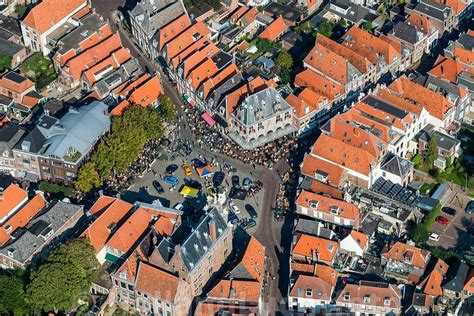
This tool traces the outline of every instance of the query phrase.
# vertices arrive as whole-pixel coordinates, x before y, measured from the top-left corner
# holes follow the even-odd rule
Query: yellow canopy
[[[183,187],[179,193],[185,196],[192,197],[196,197],[199,191],[198,189],[187,186],[183,186]]]

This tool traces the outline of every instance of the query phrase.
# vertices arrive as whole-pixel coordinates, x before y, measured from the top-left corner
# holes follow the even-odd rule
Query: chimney
[[[441,74],[444,75],[444,66],[442,65],[440,66]]]
[[[217,239],[217,231],[215,221],[211,219],[208,223],[209,229],[209,235],[212,241],[216,241]]]

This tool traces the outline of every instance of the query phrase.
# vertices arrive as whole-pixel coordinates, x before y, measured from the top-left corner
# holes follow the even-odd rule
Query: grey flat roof
[[[264,8],[264,12],[268,13],[276,17],[281,16],[282,16],[283,19],[294,22],[297,22],[301,20],[302,13],[296,9],[290,6],[282,4],[275,2],[271,2]]]

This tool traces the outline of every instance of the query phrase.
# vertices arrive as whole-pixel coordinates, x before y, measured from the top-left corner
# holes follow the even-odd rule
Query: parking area
[[[466,206],[471,199],[461,192],[453,192],[447,200],[443,207],[451,208],[455,210],[457,214],[453,215],[442,211],[440,215],[448,219],[448,224],[442,224],[436,221],[434,224],[431,232],[439,235],[439,241],[429,240],[428,243],[433,246],[438,246],[447,249],[456,249],[457,252],[461,253],[470,247],[474,242],[474,214],[469,215],[465,211]]]
[[[251,235],[255,232],[261,212],[261,202],[264,188],[260,187],[256,178],[259,170],[223,156],[208,153],[206,157],[204,152],[197,149],[191,155],[174,157],[165,153],[162,158],[155,161],[149,171],[140,178],[136,179],[134,184],[123,194],[122,198],[132,203],[136,201],[151,203],[158,198],[165,207],[182,207],[183,215],[183,220],[187,220],[197,222],[204,213],[207,208],[213,207],[217,208],[223,217],[242,227]],[[196,163],[195,159],[210,166],[211,174],[205,176],[199,174],[192,162]],[[217,172],[223,175],[221,185],[215,185],[213,180]],[[164,180],[166,176],[173,176],[178,182],[175,186]],[[158,181],[163,190],[157,189],[153,181]],[[193,188],[184,193],[185,187]],[[228,195],[236,195],[232,200]],[[184,166],[188,166],[190,170],[185,170]],[[169,171],[176,169],[170,174],[165,171]],[[186,197],[185,193],[191,195]]]

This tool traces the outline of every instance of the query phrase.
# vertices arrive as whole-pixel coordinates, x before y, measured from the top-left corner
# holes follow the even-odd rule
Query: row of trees
[[[96,149],[89,162],[85,163],[79,172],[76,187],[83,192],[87,192],[100,187],[103,180],[109,178],[113,172],[123,172],[139,157],[146,143],[150,140],[156,140],[163,136],[164,132],[163,125],[163,121],[168,121],[176,119],[176,112],[173,102],[165,96],[160,99],[160,112],[151,107],[144,108],[140,106],[133,105],[124,112],[123,115],[114,119],[109,133],[103,137]]]
[[[0,275],[0,314],[12,314],[17,315],[40,314],[44,312],[67,312],[76,307],[80,299],[87,302],[87,295],[93,281],[97,275],[100,265],[95,256],[94,249],[86,239],[80,238],[63,245],[49,255],[47,259],[34,270],[5,272]]]

